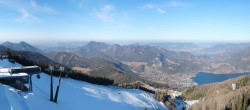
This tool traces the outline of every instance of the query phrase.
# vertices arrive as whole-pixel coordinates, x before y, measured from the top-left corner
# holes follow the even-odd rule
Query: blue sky
[[[128,40],[181,41],[250,41],[250,0],[0,0],[0,41],[22,41],[44,41],[48,40],[65,41],[103,40]]]

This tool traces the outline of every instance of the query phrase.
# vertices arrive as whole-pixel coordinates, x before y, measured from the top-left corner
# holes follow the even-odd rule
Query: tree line
[[[62,72],[62,77],[66,78],[65,77],[77,80],[83,81],[94,84],[103,85],[112,85],[114,84],[114,80],[102,77],[97,77],[89,75],[84,74],[80,72],[72,70],[71,68],[65,68],[65,70],[66,71]],[[27,66],[36,65],[40,67],[41,67],[41,71],[45,73],[46,74],[50,75],[50,70],[49,72],[48,68],[50,64],[42,64],[38,62],[40,61],[35,61],[35,59],[29,59],[21,55],[17,55],[13,54],[10,50],[6,50],[5,54],[6,53],[7,53],[9,57],[9,59],[12,59],[24,66]],[[53,71],[53,76],[59,77],[60,76],[60,72],[55,69],[55,71]],[[60,66],[58,63],[55,67],[56,68]]]

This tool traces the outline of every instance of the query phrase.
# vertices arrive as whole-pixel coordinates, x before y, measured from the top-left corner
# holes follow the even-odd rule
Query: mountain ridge
[[[25,51],[38,52],[43,52],[41,50],[31,45],[30,44],[23,41],[22,41],[18,43],[14,43],[7,41],[1,44],[2,45],[13,50]]]

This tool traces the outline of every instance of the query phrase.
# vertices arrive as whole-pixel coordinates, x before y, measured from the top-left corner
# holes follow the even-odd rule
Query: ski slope
[[[145,92],[140,90],[134,89],[128,89],[120,88],[112,86],[106,86],[96,85],[88,83],[67,78],[62,78],[61,83],[58,101],[58,103],[54,103],[49,101],[50,82],[50,76],[41,72],[41,78],[37,79],[34,75],[32,78],[33,82],[33,92],[21,92],[8,86],[0,84],[0,106],[1,110],[143,110],[145,107],[149,110],[166,110],[167,108],[160,102],[155,99],[153,94]],[[0,60],[0,67],[17,67],[22,66],[19,64],[13,64],[5,60]],[[57,77],[54,77],[54,92],[55,92],[58,79]]]

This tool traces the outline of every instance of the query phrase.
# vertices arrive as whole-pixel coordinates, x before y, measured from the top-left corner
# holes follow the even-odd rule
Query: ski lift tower
[[[49,69],[51,72],[51,74],[49,75],[51,75],[50,88],[50,101],[53,101],[53,72],[52,71],[54,71],[54,66],[50,65],[49,68]]]

